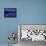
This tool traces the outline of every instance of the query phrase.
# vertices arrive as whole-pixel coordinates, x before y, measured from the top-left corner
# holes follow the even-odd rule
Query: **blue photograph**
[[[4,8],[4,17],[16,17],[17,14],[15,13],[17,12],[16,8]]]

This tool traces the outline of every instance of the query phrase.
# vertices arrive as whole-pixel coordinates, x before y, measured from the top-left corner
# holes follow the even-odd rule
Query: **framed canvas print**
[[[4,17],[16,17],[17,15],[17,9],[15,8],[4,8]]]

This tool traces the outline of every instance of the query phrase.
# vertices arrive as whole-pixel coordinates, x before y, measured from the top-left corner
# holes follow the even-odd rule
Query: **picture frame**
[[[9,18],[10,17],[11,18],[15,17],[16,19],[17,13],[17,8],[4,8],[4,17],[8,17]]]

